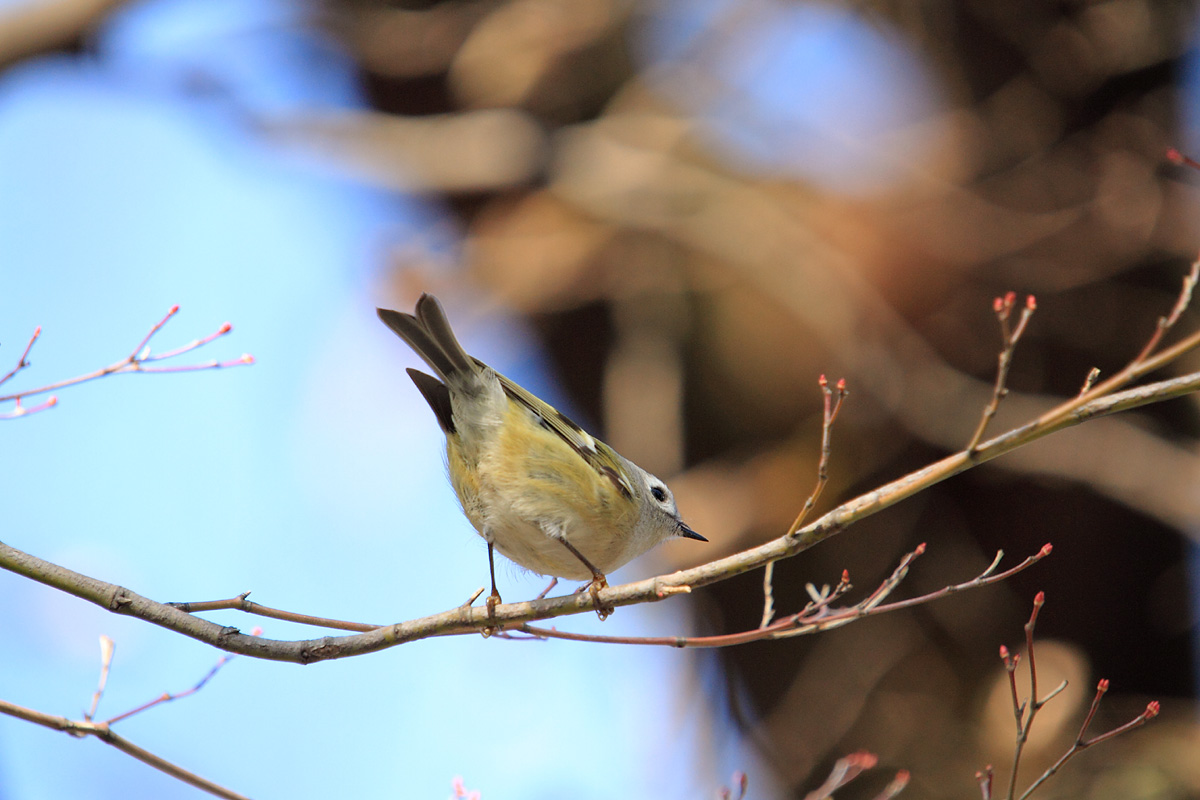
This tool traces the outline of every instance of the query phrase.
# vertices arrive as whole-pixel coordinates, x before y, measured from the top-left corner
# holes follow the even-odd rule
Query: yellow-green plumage
[[[446,432],[450,481],[469,520],[488,542],[511,560],[538,573],[603,584],[603,573],[617,568],[667,538],[679,536],[704,540],[681,521],[666,485],[598,441],[540,399],[467,354],[458,343],[436,298],[423,294],[413,315],[379,309],[380,318],[413,348],[437,374],[437,378],[409,369],[410,374]],[[493,597],[498,599],[493,580]]]

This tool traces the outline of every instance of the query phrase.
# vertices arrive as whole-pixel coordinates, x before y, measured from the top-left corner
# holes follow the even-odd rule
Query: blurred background
[[[819,374],[847,378],[852,393],[835,430],[830,483],[818,512],[965,445],[989,396],[1000,341],[991,299],[1009,290],[1037,295],[1038,311],[1019,347],[995,433],[1078,391],[1090,367],[1111,375],[1139,351],[1200,248],[1200,176],[1165,164],[1166,148],[1200,151],[1196,4],[1163,0],[853,3],[764,0],[452,0],[408,3],[256,0],[21,0],[0,3],[0,371],[12,367],[36,325],[44,328],[27,369],[4,393],[83,373],[125,357],[174,302],[183,308],[152,343],[161,352],[233,323],[235,332],[182,361],[255,355],[256,366],[193,374],[118,376],[61,392],[59,407],[0,428],[2,540],[25,551],[164,602],[234,597],[323,616],[383,624],[446,610],[487,582],[485,545],[461,515],[441,470],[442,434],[403,370],[417,358],[374,318],[375,305],[409,310],[422,290],[441,296],[469,351],[549,400],[673,486],[687,521],[712,543],[671,542],[612,576],[622,582],[712,559],[781,535],[812,487],[820,438]],[[1113,685],[1092,730],[1108,730],[1159,698],[1165,713],[1147,728],[1082,754],[1040,796],[1167,798],[1200,796],[1195,707],[1200,523],[1200,417],[1192,397],[1073,429],[927,491],[776,568],[776,608],[789,614],[847,568],[859,593],[871,590],[920,541],[929,546],[899,593],[908,596],[974,577],[1003,548],[1012,564],[1052,541],[1054,556],[1007,583],[813,637],[704,653],[459,636],[307,668],[234,658],[201,693],[118,723],[117,732],[199,774],[248,796],[448,797],[455,775],[485,798],[712,797],[742,769],[756,798],[804,797],[848,751],[879,753],[881,766],[839,797],[870,797],[901,768],[913,771],[913,797],[978,797],[973,773],[991,762],[1004,783],[1015,737],[998,645],[1020,650],[1034,592],[1048,594],[1039,624],[1041,686],[1072,683],[1040,716],[1021,772],[1029,781],[1070,746],[1099,677]],[[6,573],[0,576],[0,697],[75,718],[87,708],[99,671],[98,635],[114,637],[117,653],[98,719],[193,685],[220,654]],[[196,797],[199,793],[103,746],[0,717],[0,799]],[[725,633],[757,626],[763,602],[758,572],[660,604],[558,623],[572,630],[626,634]],[[321,631],[225,612],[207,617],[277,638],[311,638]],[[535,596],[545,581],[505,564],[499,589],[510,601]],[[1170,370],[1200,369],[1195,354]]]

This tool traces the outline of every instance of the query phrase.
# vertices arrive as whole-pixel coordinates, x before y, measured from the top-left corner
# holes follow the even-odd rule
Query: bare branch
[[[822,442],[818,467],[818,476],[813,490],[790,528],[788,533],[793,533],[798,530],[815,505],[828,481],[828,464],[831,457],[831,445],[832,427],[848,393],[845,379],[839,379],[836,386],[836,400],[825,375],[821,375],[818,382],[824,398],[822,432]],[[765,566],[763,582],[764,606],[760,627],[764,628],[770,624],[774,614],[773,580],[774,562],[770,562]]]
[[[680,636],[660,637],[631,637],[573,633],[523,624],[517,630],[536,637],[616,644],[667,646],[677,648],[706,648],[725,647],[763,640],[788,638],[843,626],[860,619],[920,605],[969,589],[979,588],[1006,579],[1036,563],[1053,551],[1048,544],[1037,553],[1005,572],[993,574],[994,564],[974,579],[913,598],[888,604],[881,603],[901,582],[913,560],[924,552],[923,545],[904,557],[894,572],[867,598],[854,606],[831,609],[828,603],[849,588],[849,577],[844,573],[839,586],[808,605],[803,611],[777,620],[765,628],[757,628],[737,633],[695,637]]]
[[[232,324],[225,322],[213,333],[167,352],[155,355],[150,352],[150,341],[179,310],[179,305],[173,305],[161,320],[154,324],[128,357],[95,371],[54,383],[0,397],[0,403],[14,402],[13,411],[0,412],[0,419],[12,419],[28,415],[55,406],[58,397],[54,396],[35,406],[22,406],[23,399],[116,374],[132,372],[158,373],[199,371],[254,364],[254,358],[247,353],[233,360],[214,360],[196,364],[161,366],[145,366],[151,363],[170,359],[202,347],[232,331]],[[42,330],[39,326],[31,338],[16,366],[0,382],[0,386],[30,364],[26,358]]]
[[[1024,626],[1030,677],[1030,696],[1022,702],[1018,696],[1015,673],[1020,660],[1018,655],[1011,655],[1006,647],[1000,646],[1000,655],[1008,676],[1017,733],[1013,757],[1013,764],[1006,797],[1011,800],[1015,797],[1018,772],[1024,748],[1037,712],[1053,698],[1067,688],[1066,680],[1042,698],[1038,696],[1036,662],[1034,656],[1034,631],[1039,613],[1045,601],[1044,592],[1037,592],[1029,621]],[[1143,713],[1129,722],[1091,739],[1086,739],[1086,733],[1109,686],[1107,678],[1098,682],[1095,696],[1074,743],[1062,757],[1048,769],[1020,795],[1020,800],[1024,800],[1053,775],[1072,757],[1081,750],[1140,727],[1159,713],[1159,702],[1151,701]],[[992,800],[992,768],[990,764],[985,770],[975,774],[984,800]]]
[[[857,752],[838,759],[825,782],[817,789],[807,794],[805,800],[827,800],[832,797],[834,792],[851,782],[863,772],[876,766],[878,762],[878,756],[868,752]]]
[[[172,777],[216,796],[230,800],[248,800],[245,797],[186,770],[167,760],[136,745],[112,731],[108,724],[74,720],[45,713],[0,700],[0,713],[56,730],[62,731],[76,737],[94,736],[103,742]]]
[[[97,688],[93,695],[92,703],[84,718],[89,722],[94,719],[100,701],[104,692],[110,670],[115,647],[112,639],[103,634],[100,638],[101,654],[101,670]]]
[[[16,365],[6,374],[0,380],[0,386],[12,378],[23,369],[29,366],[28,356],[30,352],[41,332],[41,328],[39,325],[33,333]]]
[[[998,358],[998,368],[991,399],[985,408],[979,423],[967,447],[967,451],[973,451],[978,445],[988,426],[998,409],[1000,402],[1008,392],[1006,384],[1014,350],[1036,308],[1036,301],[1033,295],[1028,295],[1016,325],[1010,324],[1016,296],[1015,292],[1009,292],[1002,298],[996,298],[993,305],[993,310],[997,317],[1001,327],[1003,345]]]
[[[472,632],[518,630],[531,621],[658,600],[729,578],[802,552],[867,517],[951,477],[1050,434],[1089,419],[1200,390],[1200,373],[1118,392],[1118,388],[1200,346],[1199,331],[1162,352],[1130,364],[1118,374],[1050,410],[1025,425],[950,456],[845,503],[811,523],[758,546],[702,565],[663,576],[574,595],[480,608],[464,606],[423,618],[368,630],[357,635],[288,642],[274,641],[252,636],[202,620],[175,607],[147,599],[128,590],[65,569],[0,543],[0,567],[90,601],[111,611],[134,616],[235,653],[262,658],[303,663],[362,654],[427,637]],[[736,644],[741,636],[797,635],[808,625],[824,628],[847,623],[849,619],[835,619],[832,613],[818,621],[794,615],[783,622],[794,625],[785,632],[777,621],[755,631],[736,635],[727,642]],[[885,584],[869,602],[879,603],[890,589]],[[867,605],[851,612],[855,617],[874,606]],[[946,587],[945,594],[965,587]],[[1001,576],[980,577],[988,582]]]

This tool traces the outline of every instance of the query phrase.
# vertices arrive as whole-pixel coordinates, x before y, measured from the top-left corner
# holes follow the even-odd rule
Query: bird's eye
[[[651,490],[652,495],[656,501],[661,502],[665,501],[666,497],[666,493],[664,487],[658,486],[653,486]]]

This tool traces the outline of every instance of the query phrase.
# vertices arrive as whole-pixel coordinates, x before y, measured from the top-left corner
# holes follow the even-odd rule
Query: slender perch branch
[[[477,632],[490,625],[505,629],[533,621],[592,611],[592,597],[589,593],[498,605],[492,619],[484,608],[460,607],[426,617],[379,628],[356,635],[295,641],[280,641],[242,634],[238,629],[203,620],[170,605],[147,599],[125,588],[94,579],[32,556],[0,542],[0,567],[89,601],[112,612],[134,616],[233,653],[272,660],[306,663],[358,655],[429,637]],[[859,520],[891,506],[928,487],[1049,434],[1093,418],[1200,391],[1200,372],[1174,379],[1150,384],[1086,402],[1070,401],[1026,425],[985,442],[974,452],[962,451],[851,500],[794,533],[701,566],[644,580],[602,589],[602,603],[613,607],[660,600],[683,587],[698,588],[766,565],[770,561],[793,556],[842,531]],[[1177,356],[1200,342],[1199,333],[1169,350]]]

